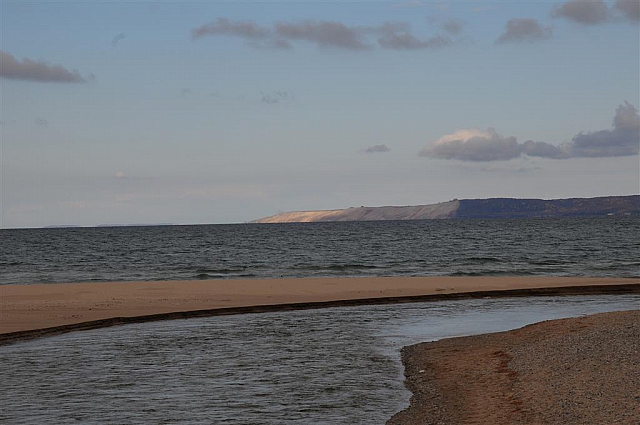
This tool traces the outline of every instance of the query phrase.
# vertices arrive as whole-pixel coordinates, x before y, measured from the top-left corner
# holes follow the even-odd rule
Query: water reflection
[[[403,370],[399,360],[399,348],[408,344],[445,337],[500,331],[542,320],[614,310],[638,309],[640,296],[578,297],[491,299],[325,309],[321,310],[219,317],[140,324],[69,334],[0,348],[0,381],[0,421],[14,424],[49,423],[164,423],[279,424],[288,423],[365,424],[382,423],[407,404],[410,396],[403,384]]]

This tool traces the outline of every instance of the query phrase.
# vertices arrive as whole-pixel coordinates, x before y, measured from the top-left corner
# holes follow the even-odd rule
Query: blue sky
[[[555,198],[639,194],[638,119],[640,71],[638,1],[502,2],[461,1],[249,2],[38,2],[5,0],[1,3],[2,97],[2,228],[68,224],[84,225],[170,222],[183,224],[243,222],[282,211],[434,203],[456,198],[515,197]]]

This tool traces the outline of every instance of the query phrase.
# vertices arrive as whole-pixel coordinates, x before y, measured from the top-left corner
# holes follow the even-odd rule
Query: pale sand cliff
[[[345,221],[366,221],[399,220],[444,219],[452,217],[459,207],[460,203],[457,199],[452,201],[427,205],[410,206],[354,207],[346,209],[333,210],[305,211],[285,212],[253,221],[255,223],[281,223],[304,222]]]
[[[112,318],[125,318],[127,322],[167,319],[194,316],[186,313],[196,311],[200,315],[228,314],[301,308],[408,301],[476,296],[525,295],[592,292],[640,291],[640,281],[636,279],[549,277],[374,277],[370,278],[312,278],[290,279],[183,281],[8,285],[0,286],[0,339],[6,339],[9,333],[57,327],[63,328],[26,337],[84,328],[78,324],[100,321],[89,327],[108,326],[124,322]]]
[[[397,414],[388,421],[388,425],[478,424],[507,425],[511,424],[554,425],[615,424],[638,425],[640,420],[640,311],[607,313],[579,318],[549,321],[506,332],[468,337],[447,339],[403,348],[402,355],[408,387],[413,393],[410,408]]]

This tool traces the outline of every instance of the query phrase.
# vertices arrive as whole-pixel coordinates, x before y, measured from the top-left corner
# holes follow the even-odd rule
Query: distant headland
[[[640,195],[613,196],[590,198],[577,198],[546,200],[538,199],[497,198],[453,200],[436,204],[409,206],[355,207],[333,210],[305,211],[285,212],[252,221],[256,223],[327,222],[334,221],[365,221],[398,220],[499,218],[543,218],[576,217],[640,216]]]

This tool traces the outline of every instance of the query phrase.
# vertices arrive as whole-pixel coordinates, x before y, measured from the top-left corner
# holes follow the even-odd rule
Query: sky
[[[417,205],[469,198],[510,197],[547,199],[640,194],[639,130],[640,84],[640,8],[637,0],[543,2],[486,1],[221,1],[215,2],[163,1],[75,2],[4,0],[0,4],[1,228],[15,228],[57,225],[240,223],[285,211],[347,208],[351,206]]]

